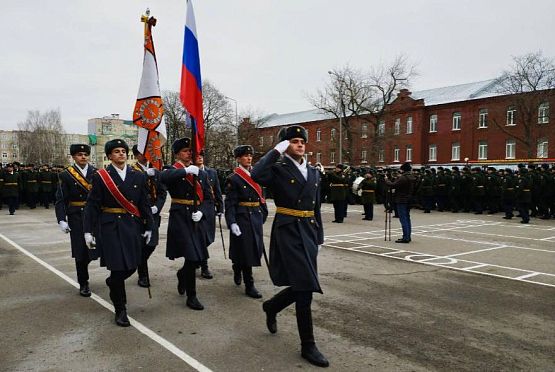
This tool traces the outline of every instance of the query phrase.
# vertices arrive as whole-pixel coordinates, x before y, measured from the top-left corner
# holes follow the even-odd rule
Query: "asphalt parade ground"
[[[527,225],[519,224],[520,219],[504,220],[501,215],[412,211],[413,232],[411,244],[395,244],[400,235],[399,220],[392,218],[391,240],[384,241],[385,217],[381,206],[375,206],[374,221],[362,221],[362,206],[350,206],[344,224],[331,223],[334,208],[326,203],[322,208],[326,240],[319,257],[319,269],[324,295],[314,295],[313,314],[317,345],[331,362],[329,370],[348,371],[544,371],[555,370],[555,221],[534,219]],[[193,311],[185,306],[185,298],[177,294],[176,270],[183,264],[182,260],[171,261],[165,258],[165,242],[168,214],[163,212],[160,244],[150,260],[152,299],[136,283],[136,274],[127,280],[128,313],[132,319],[132,327],[120,328],[115,325],[105,280],[109,273],[94,260],[89,267],[92,298],[79,297],[69,239],[57,226],[53,210],[23,208],[10,217],[5,209],[0,212],[0,371],[171,371],[175,370],[264,371],[318,370],[301,358],[293,306],[278,315],[278,333],[272,336],[266,329],[261,302],[244,296],[244,288],[233,285],[231,262],[225,259],[219,234],[210,249],[209,264],[215,279],[197,279],[198,297],[205,306],[205,311]],[[266,299],[280,290],[270,282],[266,266],[254,269],[256,285]],[[270,216],[264,228],[267,249],[274,207],[270,202]],[[224,227],[224,236],[228,245],[228,232]]]

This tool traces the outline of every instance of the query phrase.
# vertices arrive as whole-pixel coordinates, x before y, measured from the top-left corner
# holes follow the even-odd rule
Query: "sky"
[[[193,0],[201,58],[202,77],[211,81],[223,94],[236,100],[239,113],[249,111],[263,114],[292,112],[313,109],[306,97],[323,87],[329,79],[328,70],[347,66],[367,70],[374,66],[389,63],[402,53],[415,65],[419,74],[410,88],[414,91],[491,79],[511,66],[512,57],[540,50],[548,57],[555,58],[555,28],[553,24],[554,0],[408,0],[386,1],[358,0]],[[159,22],[153,31],[162,90],[179,91],[186,0],[27,0],[4,2],[1,7],[0,39],[2,47],[0,58],[0,129],[17,129],[17,124],[24,120],[29,110],[60,109],[65,130],[71,133],[87,133],[87,119],[118,113],[122,119],[131,119],[138,90],[143,58],[143,28],[140,17],[148,7]]]

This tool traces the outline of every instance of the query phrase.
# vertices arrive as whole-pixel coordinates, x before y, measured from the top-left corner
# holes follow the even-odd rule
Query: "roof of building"
[[[495,88],[495,79],[490,80],[425,90],[412,92],[410,97],[416,100],[423,99],[426,106],[430,106],[478,99],[501,95]],[[333,114],[324,113],[317,109],[281,114],[272,114],[264,118],[263,122],[258,128],[266,128],[310,122],[334,118]]]

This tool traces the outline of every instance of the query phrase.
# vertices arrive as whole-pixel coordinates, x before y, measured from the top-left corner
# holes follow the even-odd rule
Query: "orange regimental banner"
[[[117,187],[106,169],[102,169],[97,172],[104,184],[107,188],[116,201],[128,212],[133,215],[140,218],[140,212],[138,208],[125,197]]]
[[[135,107],[133,113],[133,123],[139,127],[137,145],[138,149],[154,167],[160,170],[163,166],[162,155],[162,146],[165,141],[165,126],[161,125],[164,112],[163,104],[160,92],[156,57],[155,52],[152,35],[152,27],[156,25],[156,19],[147,15],[142,17],[141,21],[145,23],[144,28],[144,53],[143,68],[139,90]]]

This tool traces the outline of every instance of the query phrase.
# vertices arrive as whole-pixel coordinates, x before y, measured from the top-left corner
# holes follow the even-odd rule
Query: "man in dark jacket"
[[[83,222],[84,209],[89,192],[92,186],[91,184],[93,175],[96,171],[94,167],[88,163],[90,152],[90,146],[85,144],[72,144],[70,147],[70,153],[75,163],[59,174],[59,180],[56,193],[55,210],[57,220],[61,230],[65,233],[70,233],[72,256],[75,260],[77,279],[80,286],[79,292],[81,296],[90,297],[88,266],[91,261],[98,258],[96,250],[89,250],[84,239]]]
[[[98,170],[93,176],[92,187],[87,199],[84,216],[84,235],[86,244],[91,246],[95,243],[95,239],[102,266],[106,266],[111,275],[105,280],[110,290],[110,297],[115,307],[115,321],[118,326],[126,327],[130,325],[126,310],[127,299],[125,289],[125,280],[132,275],[141,261],[141,252],[144,239],[148,245],[151,238],[153,221],[147,194],[146,177],[142,174],[133,170],[126,163],[129,146],[121,139],[115,139],[105,143],[105,154],[112,163],[105,169]]]
[[[234,281],[236,285],[241,285],[241,276],[245,284],[245,295],[254,298],[261,298],[262,296],[255,287],[252,268],[261,266],[261,258],[264,249],[263,232],[263,225],[266,220],[268,212],[261,188],[251,177],[250,173],[251,169],[252,157],[254,150],[251,145],[244,145],[234,148],[234,155],[239,165],[232,174],[228,176],[226,183],[225,214],[227,224],[230,231],[230,258],[233,262],[232,267],[234,274]]]
[[[270,243],[270,275],[274,285],[288,287],[263,304],[268,329],[272,334],[277,332],[276,315],[295,301],[298,330],[301,341],[301,356],[316,366],[328,367],[329,363],[315,345],[312,320],[311,305],[313,292],[322,293],[317,272],[317,258],[319,245],[323,243],[324,237],[320,211],[320,173],[304,159],[307,132],[302,126],[291,126],[281,130],[279,136],[280,142],[255,165],[251,173],[254,181],[272,190],[276,207],[276,214],[273,222]]]
[[[414,178],[411,173],[411,164],[407,162],[400,167],[402,174],[393,181],[386,177],[386,184],[395,190],[394,197],[400,222],[402,227],[403,234],[402,238],[396,240],[395,243],[409,243],[411,239],[410,201],[413,193],[414,182]]]
[[[7,164],[5,172],[3,174],[3,179],[2,196],[4,200],[8,206],[10,215],[14,215],[18,204],[18,200],[20,192],[22,185],[19,173],[14,170],[14,164]]]

